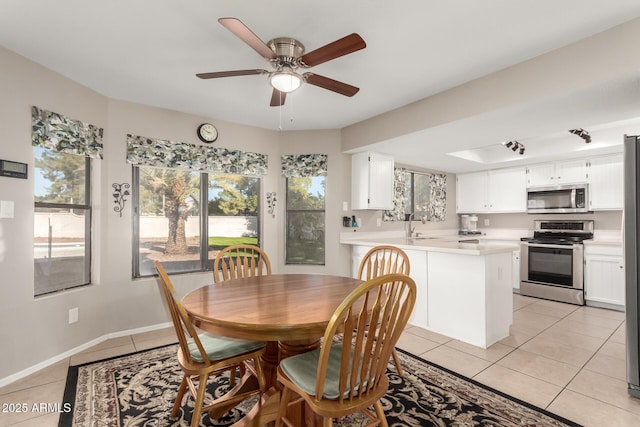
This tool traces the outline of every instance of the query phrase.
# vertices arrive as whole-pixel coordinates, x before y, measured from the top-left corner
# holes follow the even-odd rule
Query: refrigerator
[[[626,299],[626,329],[627,375],[628,391],[630,395],[640,399],[640,323],[639,316],[640,300],[639,283],[640,241],[640,136],[625,136],[624,147],[624,202],[623,225]]]

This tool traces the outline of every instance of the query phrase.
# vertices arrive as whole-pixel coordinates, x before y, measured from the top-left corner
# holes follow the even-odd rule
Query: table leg
[[[320,339],[310,339],[306,340],[277,342],[268,342],[261,358],[262,364],[266,379],[267,391],[260,400],[244,418],[236,423],[232,427],[251,426],[261,426],[276,420],[280,399],[280,388],[277,382],[277,368],[281,359],[313,350],[319,347]],[[318,417],[305,405],[291,406],[287,415],[296,425],[313,426],[322,426],[322,419]]]

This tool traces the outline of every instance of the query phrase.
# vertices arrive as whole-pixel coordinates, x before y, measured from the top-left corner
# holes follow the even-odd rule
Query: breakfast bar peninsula
[[[409,323],[485,349],[497,341],[509,336],[509,328],[513,320],[512,258],[513,246],[463,242],[456,236],[432,238],[408,238],[394,232],[362,233],[341,233],[340,243],[352,246],[352,269],[354,277],[360,262],[368,250],[377,245],[392,245],[403,249],[410,258],[410,275],[416,282],[418,289],[416,305]]]

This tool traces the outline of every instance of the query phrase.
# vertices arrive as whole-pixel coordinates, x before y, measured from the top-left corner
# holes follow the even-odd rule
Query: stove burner
[[[527,237],[521,239],[521,241],[530,243],[539,244],[570,245],[580,244],[585,240],[593,238],[593,220],[588,220],[582,221],[578,220],[550,221],[534,221],[534,233],[533,238]]]

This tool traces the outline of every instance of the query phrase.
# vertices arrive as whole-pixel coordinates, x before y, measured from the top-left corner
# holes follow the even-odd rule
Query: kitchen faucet
[[[407,224],[406,231],[408,240],[414,236],[415,228],[416,227],[412,226],[412,222],[414,219],[416,212],[412,212],[407,218]],[[423,214],[420,218],[420,219],[423,224],[425,224],[425,217]]]
[[[414,212],[410,214],[407,219],[407,238],[409,239],[413,237],[413,234],[415,230],[415,227],[412,226],[412,222],[414,218],[415,214],[415,212]]]

